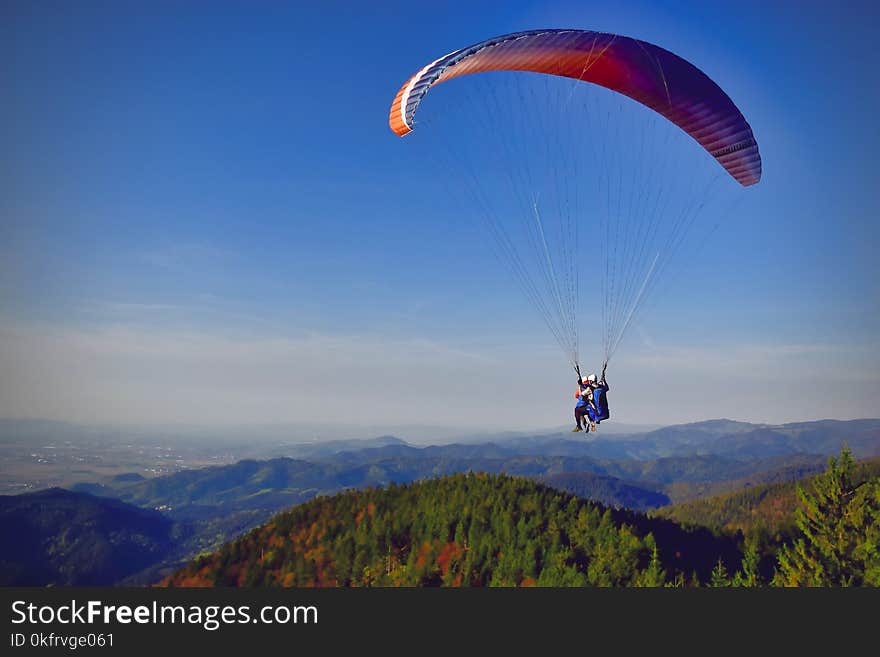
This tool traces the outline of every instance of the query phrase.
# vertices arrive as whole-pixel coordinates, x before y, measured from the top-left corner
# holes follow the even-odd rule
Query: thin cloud
[[[141,253],[137,258],[142,262],[150,266],[165,270],[176,271],[218,266],[236,260],[238,256],[233,251],[208,244],[189,243],[191,244],[172,244],[165,247]]]
[[[620,358],[630,366],[658,370],[671,370],[684,375],[700,374],[745,377],[767,376],[787,378],[805,376],[816,381],[834,379],[850,381],[880,382],[880,344],[803,344],[765,344],[715,345],[711,347],[667,347],[629,355]]]

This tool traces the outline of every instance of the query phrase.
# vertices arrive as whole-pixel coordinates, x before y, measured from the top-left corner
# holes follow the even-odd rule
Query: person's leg
[[[575,431],[583,430],[582,425],[584,414],[585,407],[575,407],[574,413],[575,417],[576,426]]]

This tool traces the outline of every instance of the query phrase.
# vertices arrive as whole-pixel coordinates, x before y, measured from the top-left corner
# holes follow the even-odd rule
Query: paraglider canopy
[[[460,202],[459,216],[481,218],[500,257],[579,375],[579,320],[583,292],[587,292],[590,340],[601,345],[606,367],[635,317],[643,307],[677,251],[682,250],[697,216],[713,210],[710,204],[719,194],[753,185],[762,178],[761,156],[751,127],[727,93],[696,66],[661,47],[630,37],[585,30],[541,29],[498,36],[441,56],[415,72],[399,89],[390,107],[389,125],[396,135],[424,135],[425,161],[436,159],[439,169],[432,180],[441,181]],[[422,102],[439,83],[466,78],[431,94],[431,100]],[[723,202],[718,205],[727,213],[735,203]]]
[[[392,130],[401,137],[412,130],[414,116],[423,97],[434,84],[468,74],[490,71],[528,71],[566,77],[599,85],[623,94],[651,108],[677,125],[699,142],[737,181],[746,186],[757,183],[761,176],[761,161],[756,142],[749,124],[725,92],[698,68],[669,51],[649,43],[628,37],[592,31],[549,29],[520,32],[492,38],[441,57],[418,71],[400,88],[391,106],[389,121]]]

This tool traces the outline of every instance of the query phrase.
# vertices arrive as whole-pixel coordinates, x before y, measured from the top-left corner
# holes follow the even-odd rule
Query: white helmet
[[[587,382],[592,383],[596,383],[597,379],[597,378],[596,374],[591,374],[587,377],[586,378]]]
[[[582,384],[586,384],[590,382],[590,380],[588,376],[583,376],[581,380]]]

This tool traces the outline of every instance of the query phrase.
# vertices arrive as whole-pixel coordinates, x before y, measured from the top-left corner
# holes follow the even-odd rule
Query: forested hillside
[[[428,585],[655,586],[675,578],[707,581],[718,558],[736,564],[740,556],[732,539],[714,536],[705,529],[686,530],[665,519],[652,519],[635,512],[613,510],[528,480],[501,475],[472,474],[449,476],[411,484],[346,493],[314,499],[283,514],[211,555],[197,560],[165,583],[176,586],[405,586]]]
[[[746,534],[760,531],[773,535],[789,536],[796,530],[795,513],[799,503],[798,486],[811,491],[814,477],[807,477],[797,481],[787,481],[754,486],[726,494],[695,500],[658,509],[653,513],[683,523],[693,524],[733,532],[739,530]],[[856,485],[880,475],[880,458],[855,463],[853,478]]]
[[[115,500],[100,498],[55,488],[30,494],[0,497],[0,585],[36,586],[57,585],[62,586],[112,584],[171,555],[179,538],[172,521],[156,512],[135,507]]]

